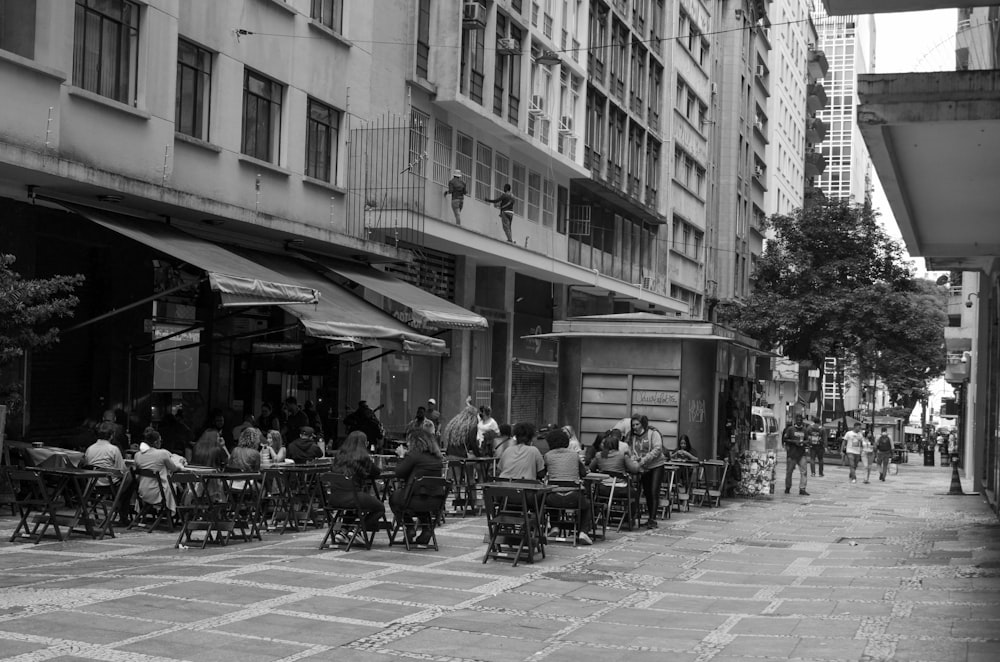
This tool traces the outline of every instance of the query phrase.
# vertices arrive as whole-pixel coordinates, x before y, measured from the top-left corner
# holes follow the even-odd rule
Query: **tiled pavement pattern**
[[[655,531],[617,534],[591,547],[548,546],[548,558],[534,565],[482,564],[484,519],[450,519],[440,532],[441,552],[388,548],[383,537],[372,551],[317,551],[322,532],[265,536],[264,543],[236,543],[224,548],[175,550],[167,533],[128,532],[117,539],[32,545],[0,543],[0,660],[139,661],[197,660],[250,662],[280,660],[487,662],[584,662],[595,660],[728,662],[735,660],[900,660],[994,662],[1000,659],[1000,523],[977,496],[947,496],[951,473],[947,468],[904,465],[887,483],[849,484],[843,466],[828,467],[826,477],[809,480],[810,497],[782,494],[756,501],[730,500],[720,509],[697,508],[678,514]],[[0,522],[5,541],[14,524],[6,516]]]

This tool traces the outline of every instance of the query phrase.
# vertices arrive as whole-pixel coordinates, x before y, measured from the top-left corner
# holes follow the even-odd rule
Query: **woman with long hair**
[[[349,434],[338,449],[332,461],[331,472],[348,476],[353,480],[355,491],[332,491],[327,495],[331,500],[330,505],[337,507],[357,507],[361,512],[365,528],[370,531],[376,530],[385,510],[383,502],[366,491],[370,481],[379,476],[380,471],[370,454],[368,448],[368,438],[363,431],[354,431]]]
[[[443,476],[444,460],[436,440],[425,430],[410,431],[407,437],[409,451],[405,457],[400,460],[395,469],[396,478],[406,484],[393,492],[390,498],[390,507],[397,520],[405,518],[405,535],[409,538],[415,534],[415,526],[411,516],[402,512],[409,497],[410,488],[417,479],[424,476]],[[423,529],[413,542],[419,545],[429,544],[432,535],[428,513],[420,512],[427,507],[419,498],[410,502],[410,508],[414,511],[420,513],[420,523]]]
[[[280,431],[276,429],[267,430],[267,435],[263,440],[260,447],[261,465],[265,467],[285,462],[285,450]]]
[[[210,428],[205,430],[196,443],[192,451],[191,463],[195,465],[220,469],[224,467],[228,459],[228,453],[220,438],[218,431]]]
[[[640,480],[647,508],[646,528],[654,528],[658,526],[656,519],[659,505],[659,492],[663,477],[663,468],[666,462],[663,451],[661,436],[657,430],[649,426],[648,418],[644,415],[634,414],[630,422],[631,433],[629,437],[629,444],[632,450],[632,454],[637,458],[640,468]]]
[[[231,471],[250,473],[259,472],[261,467],[261,455],[258,449],[261,444],[262,435],[256,427],[246,427],[240,433],[237,443],[228,460],[226,468]]]
[[[671,454],[671,459],[692,462],[698,462],[699,459],[692,446],[688,435],[682,434],[678,440],[678,448]]]

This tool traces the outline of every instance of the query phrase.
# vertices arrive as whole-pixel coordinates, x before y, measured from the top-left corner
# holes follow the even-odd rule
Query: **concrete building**
[[[975,322],[977,333],[967,360],[968,380],[958,402],[962,444],[961,466],[965,474],[997,510],[997,491],[1000,484],[1000,436],[1000,333],[1000,244],[995,222],[998,206],[994,191],[998,173],[1000,98],[1000,74],[993,63],[989,69],[948,72],[865,75],[859,81],[859,125],[910,255],[925,257],[928,269],[979,273],[979,283],[975,291],[966,292],[966,274],[962,279],[963,307],[978,312]],[[979,3],[954,0],[907,0],[900,2],[865,1],[865,11],[888,12],[950,7],[969,8]],[[849,0],[826,0],[829,13],[845,14],[856,10],[856,3]],[[987,48],[994,53],[997,46],[991,31]]]
[[[857,99],[856,88],[857,76],[868,72],[874,67],[875,27],[873,16],[857,14],[835,16],[825,13],[822,0],[814,0],[813,17],[819,39],[818,46],[824,52],[830,68],[821,81],[828,99],[827,106],[815,114],[828,128],[825,140],[818,150],[822,154],[825,167],[815,180],[819,189],[830,199],[851,200],[859,204],[870,199],[873,185],[870,158],[857,126],[856,113]]]

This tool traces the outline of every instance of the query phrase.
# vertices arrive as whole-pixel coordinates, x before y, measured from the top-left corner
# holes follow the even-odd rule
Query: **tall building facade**
[[[858,100],[856,91],[858,75],[871,71],[874,65],[875,31],[874,18],[869,15],[828,16],[821,0],[814,0],[813,17],[819,39],[818,46],[825,53],[830,69],[821,80],[828,100],[827,106],[816,114],[829,129],[823,144],[819,149],[825,163],[825,169],[815,180],[816,186],[830,199],[851,200],[860,204],[870,200],[873,185],[871,161],[857,126],[856,108]]]

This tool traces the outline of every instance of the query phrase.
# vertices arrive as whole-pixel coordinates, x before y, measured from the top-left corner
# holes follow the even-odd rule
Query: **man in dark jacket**
[[[794,470],[797,466],[800,472],[799,489],[799,495],[809,496],[806,490],[808,476],[806,455],[808,443],[802,415],[795,415],[795,424],[787,427],[782,436],[782,441],[786,449],[786,467],[785,494],[789,494],[791,489]]]
[[[299,436],[289,443],[286,452],[286,458],[293,460],[297,464],[304,464],[312,460],[321,458],[323,454],[317,442],[313,428],[306,426],[300,427]]]
[[[514,243],[512,236],[512,221],[514,214],[515,200],[511,193],[511,184],[505,184],[502,194],[494,199],[487,198],[485,202],[495,203],[499,210],[499,215],[503,230],[509,243]]]
[[[462,171],[457,169],[453,171],[453,177],[448,183],[444,195],[451,195],[451,205],[457,225],[461,225],[461,211],[463,206],[467,188],[462,176]]]

